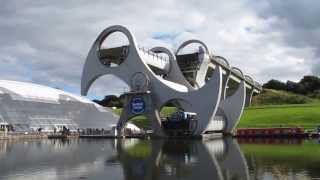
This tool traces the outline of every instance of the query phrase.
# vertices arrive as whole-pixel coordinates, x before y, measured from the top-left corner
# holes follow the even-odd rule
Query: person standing
[[[4,126],[4,137],[8,137],[7,136],[8,129],[7,126]]]

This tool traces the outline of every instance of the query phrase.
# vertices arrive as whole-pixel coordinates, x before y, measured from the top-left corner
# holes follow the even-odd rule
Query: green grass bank
[[[312,104],[300,104],[280,105],[276,105],[254,106],[245,108],[244,112],[238,125],[238,128],[250,128],[273,127],[302,127],[306,129],[312,129],[320,125],[320,103],[316,103]]]

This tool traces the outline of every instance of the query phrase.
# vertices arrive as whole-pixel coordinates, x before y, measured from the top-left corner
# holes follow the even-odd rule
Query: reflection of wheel
[[[141,72],[138,72],[134,74],[131,78],[131,87],[132,87],[134,91],[147,91],[149,86],[149,80],[146,74],[145,74]]]
[[[189,135],[194,135],[196,130],[197,130],[198,125],[198,121],[196,120],[190,120],[189,129],[191,134]]]

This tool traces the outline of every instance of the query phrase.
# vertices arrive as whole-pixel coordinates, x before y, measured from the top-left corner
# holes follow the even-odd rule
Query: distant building
[[[114,114],[111,110],[101,106],[85,98],[57,89],[35,84],[22,82],[4,80],[0,80],[0,123],[12,125],[15,131],[29,132],[30,131],[36,131],[40,129],[45,132],[52,132],[55,128],[58,132],[64,126],[72,131],[76,131],[78,128],[81,129],[89,128],[110,129],[112,124],[116,124],[118,120],[118,116]]]

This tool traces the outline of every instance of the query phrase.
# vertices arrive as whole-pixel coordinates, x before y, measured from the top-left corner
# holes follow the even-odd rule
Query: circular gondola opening
[[[190,41],[189,43],[183,44],[179,47],[176,53],[176,56],[177,62],[184,76],[189,83],[194,87],[198,87],[200,86],[196,81],[196,77],[201,64],[205,56],[207,56],[207,48],[202,42],[194,41]]]
[[[128,55],[129,51],[129,45],[130,45],[128,37],[123,33],[121,32],[114,32],[110,34],[109,34],[104,38],[99,47],[98,52],[98,56],[102,64],[108,67],[116,67],[118,66],[125,61]]]

